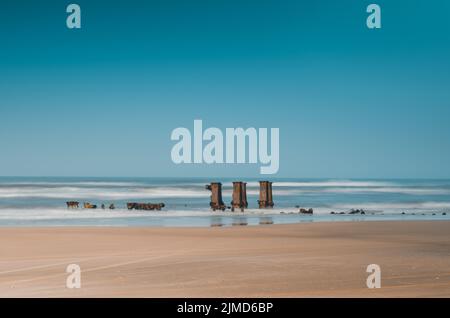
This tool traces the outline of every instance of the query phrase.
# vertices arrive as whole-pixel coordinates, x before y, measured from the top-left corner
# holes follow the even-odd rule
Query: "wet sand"
[[[6,297],[373,297],[450,297],[450,221],[395,221],[391,222],[347,222],[201,228],[0,228],[0,297]],[[81,289],[66,289],[66,266],[73,263],[81,266]],[[366,269],[369,264],[378,264],[381,268],[381,289],[368,289],[366,285]]]

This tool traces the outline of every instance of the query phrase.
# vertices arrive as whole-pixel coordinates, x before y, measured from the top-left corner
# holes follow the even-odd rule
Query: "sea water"
[[[246,178],[249,207],[243,212],[214,212],[209,209],[210,193],[204,186],[210,182],[217,181],[223,183],[223,197],[225,204],[230,204],[233,179],[221,178],[110,178],[0,177],[0,226],[227,226],[235,224],[255,225],[271,221],[275,224],[306,222],[339,221],[402,220],[450,220],[450,180],[380,180],[290,179],[273,179],[273,193],[275,205],[274,209],[258,209],[257,203],[259,190],[258,180]],[[162,211],[130,211],[126,209],[126,202],[135,202],[166,203]],[[80,209],[67,209],[65,201],[80,201]],[[314,215],[300,215],[298,207],[314,209]],[[94,210],[81,208],[84,201],[99,206]],[[365,215],[347,214],[351,209],[364,209]],[[100,209],[101,204],[109,205],[114,203],[116,210]],[[344,212],[345,214],[331,214]]]

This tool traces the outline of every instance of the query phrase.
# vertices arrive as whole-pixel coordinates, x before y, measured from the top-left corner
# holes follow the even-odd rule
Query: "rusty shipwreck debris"
[[[134,203],[127,203],[127,209],[130,210],[156,210],[160,211],[166,205],[163,203],[159,203],[155,204],[151,203],[136,203],[132,202]]]
[[[88,202],[84,202],[83,206],[85,210],[86,209],[96,209],[97,207],[97,205],[92,204]]]
[[[77,201],[68,201],[66,202],[67,208],[79,208],[79,202]]]
[[[247,197],[246,190],[246,185],[247,183],[239,181],[235,181],[237,182],[233,182],[233,191],[231,205],[231,209],[234,213],[235,208],[239,208],[243,213],[244,209],[248,207]]]
[[[226,207],[223,201],[222,196],[222,184],[219,182],[213,182],[210,184],[205,186],[206,189],[211,191],[211,197],[210,206],[213,211],[220,210],[225,211]]]
[[[258,203],[259,204],[259,208],[272,208],[274,205],[272,193],[272,182],[266,181],[260,181],[260,191]]]

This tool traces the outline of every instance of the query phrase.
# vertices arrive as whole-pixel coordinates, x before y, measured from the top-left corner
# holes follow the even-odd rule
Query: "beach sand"
[[[282,225],[246,226],[219,228],[0,228],[0,297],[267,297],[450,297],[450,221],[388,221],[382,222],[359,222],[311,223]],[[73,263],[81,266],[81,289],[66,289],[66,266]],[[368,289],[366,267],[373,263],[381,266],[381,289]]]

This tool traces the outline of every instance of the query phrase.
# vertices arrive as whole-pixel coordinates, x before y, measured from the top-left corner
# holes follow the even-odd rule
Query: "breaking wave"
[[[209,191],[205,190],[204,186],[206,182],[181,182],[174,184],[167,183],[137,182],[111,181],[28,181],[16,181],[14,182],[0,182],[0,199],[26,198],[73,199],[97,199],[114,200],[137,199],[176,198],[209,198]],[[420,184],[403,184],[386,181],[327,180],[325,181],[303,181],[299,182],[285,181],[273,182],[274,195],[281,196],[336,194],[365,194],[369,193],[390,194],[425,195],[450,195],[450,185]],[[259,195],[259,183],[255,181],[247,182],[247,190],[249,195]],[[230,182],[223,182],[223,195],[231,195],[232,190]]]
[[[0,188],[0,198],[43,198],[66,199],[78,198],[85,199],[103,199],[108,200],[135,199],[174,198],[184,198],[207,197],[210,195],[206,190],[202,191],[195,189],[186,189],[174,187],[167,188],[163,187],[155,188],[132,188],[120,189],[98,188],[64,187],[54,188],[41,187],[37,188]]]

